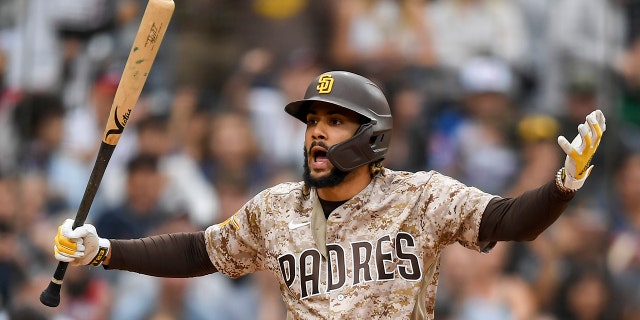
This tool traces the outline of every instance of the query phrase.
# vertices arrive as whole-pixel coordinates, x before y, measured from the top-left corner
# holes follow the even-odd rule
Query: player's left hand
[[[563,136],[558,136],[558,143],[563,150],[567,155],[565,161],[563,183],[564,187],[574,190],[581,188],[593,168],[591,161],[600,143],[603,133],[606,129],[605,118],[601,110],[595,110],[586,116],[586,121],[578,126],[578,134],[571,143]]]

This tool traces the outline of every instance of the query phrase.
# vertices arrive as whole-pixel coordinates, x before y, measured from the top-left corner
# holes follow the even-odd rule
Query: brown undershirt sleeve
[[[153,276],[178,278],[193,277],[209,274],[217,271],[209,259],[206,249],[204,230],[199,232],[166,234],[138,239],[124,240],[110,239],[111,245],[111,259],[106,269],[114,269],[125,270]]]
[[[562,192],[555,184],[555,179],[538,188],[530,190],[515,198],[494,198],[487,205],[480,224],[479,237],[479,242],[504,241],[529,241],[533,240],[554,222],[567,207],[575,192]]]

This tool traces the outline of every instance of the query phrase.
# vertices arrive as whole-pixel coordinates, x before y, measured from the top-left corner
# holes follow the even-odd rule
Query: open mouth
[[[319,146],[313,146],[311,150],[311,159],[312,157],[314,163],[325,162],[327,161],[327,149],[324,148]]]

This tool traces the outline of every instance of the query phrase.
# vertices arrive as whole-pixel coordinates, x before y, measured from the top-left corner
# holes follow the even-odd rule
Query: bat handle
[[[52,279],[46,289],[41,292],[40,299],[41,303],[46,306],[53,307],[57,307],[60,302],[60,292],[65,273],[67,269],[68,263],[66,262],[59,262]]]
[[[102,142],[97,155],[95,163],[73,224],[72,227],[74,229],[84,224],[90,209],[91,205],[96,194],[107,166],[116,146]],[[45,290],[41,293],[40,298],[41,303],[50,307],[57,307],[60,302],[60,291],[68,264],[69,263],[60,261],[55,271],[51,281]]]

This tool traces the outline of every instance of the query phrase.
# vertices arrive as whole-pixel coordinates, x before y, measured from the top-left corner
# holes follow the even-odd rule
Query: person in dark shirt
[[[147,154],[140,154],[133,157],[127,165],[126,199],[121,205],[106,210],[99,214],[95,226],[104,234],[111,238],[120,239],[132,239],[147,236],[149,231],[160,225],[167,219],[168,215],[159,205],[163,184],[163,178],[158,169],[158,158]]]

